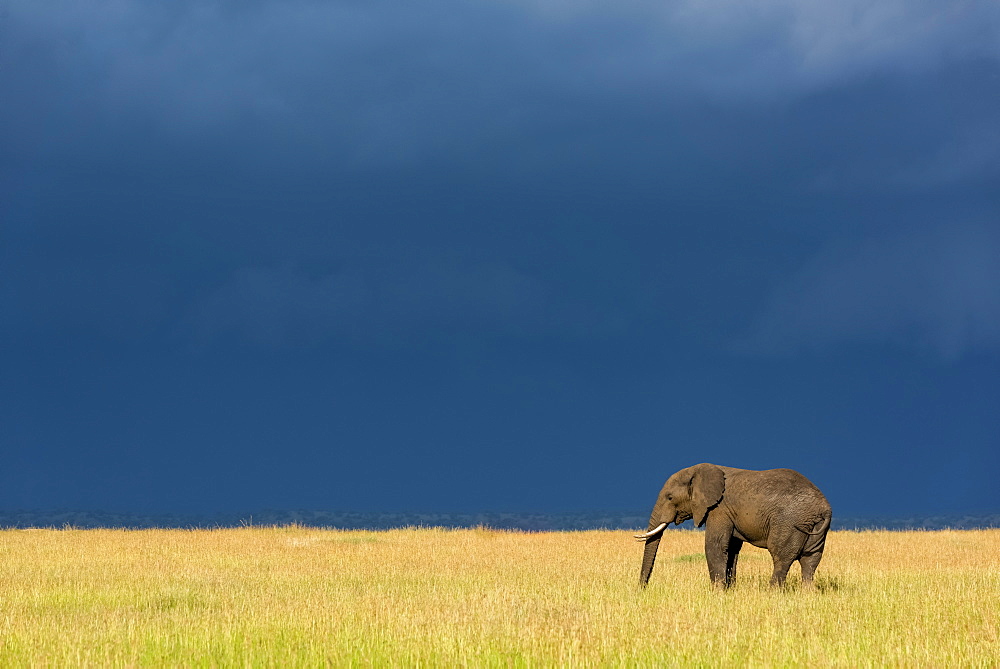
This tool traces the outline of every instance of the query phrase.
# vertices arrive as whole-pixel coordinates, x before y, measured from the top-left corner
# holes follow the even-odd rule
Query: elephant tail
[[[802,551],[807,554],[822,550],[825,544],[826,535],[831,525],[832,515],[828,510],[817,522],[813,523],[811,527],[806,522],[795,527],[809,536]]]

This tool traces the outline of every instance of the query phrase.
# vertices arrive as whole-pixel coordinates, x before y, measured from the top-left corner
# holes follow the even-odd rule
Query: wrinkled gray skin
[[[804,475],[789,469],[753,471],[702,463],[679,471],[669,478],[660,492],[650,518],[648,530],[652,530],[662,523],[679,523],[693,518],[697,527],[705,525],[705,550],[711,582],[718,587],[727,587],[734,582],[738,555],[744,541],[769,550],[773,561],[772,586],[783,586],[790,566],[796,560],[800,561],[803,587],[813,588],[813,575],[821,559],[832,515],[830,506],[824,495]],[[644,588],[650,577],[663,530],[646,539],[639,584]]]

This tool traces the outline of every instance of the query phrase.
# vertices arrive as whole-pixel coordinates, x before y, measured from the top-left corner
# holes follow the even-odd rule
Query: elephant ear
[[[709,509],[721,501],[725,486],[725,475],[722,469],[712,464],[702,463],[691,468],[692,472],[691,487],[692,510],[696,527],[701,527],[705,522]]]

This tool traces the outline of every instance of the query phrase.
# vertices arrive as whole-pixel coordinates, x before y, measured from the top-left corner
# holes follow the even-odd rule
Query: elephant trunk
[[[666,527],[677,518],[676,509],[665,509],[659,501],[654,507],[649,522],[647,532],[641,535],[636,535],[637,538],[645,538],[645,544],[639,582],[641,588],[646,587],[652,572],[659,544]]]
[[[640,587],[645,588],[649,580],[652,571],[660,541],[662,537],[662,531],[647,539],[645,544],[639,582]]]

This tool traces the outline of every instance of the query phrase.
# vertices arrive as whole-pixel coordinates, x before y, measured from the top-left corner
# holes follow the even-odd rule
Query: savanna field
[[[785,591],[769,591],[770,559],[766,551],[747,546],[741,554],[737,587],[723,593],[710,589],[700,532],[669,530],[664,538],[648,590],[636,588],[642,546],[623,531],[524,533],[487,530],[406,529],[378,532],[249,527],[212,530],[8,530],[0,532],[0,666],[745,666],[827,666],[1000,667],[1000,530],[916,532],[831,532],[814,593],[800,592],[797,563]]]

